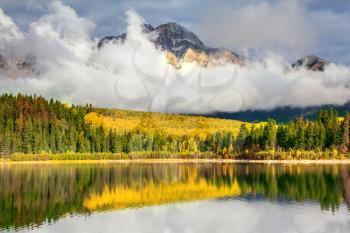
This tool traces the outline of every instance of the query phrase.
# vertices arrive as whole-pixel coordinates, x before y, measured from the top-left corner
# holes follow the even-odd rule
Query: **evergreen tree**
[[[34,140],[34,133],[33,124],[31,119],[30,119],[26,121],[24,125],[23,136],[23,152],[26,153],[31,153],[33,152]]]
[[[346,114],[346,115],[343,122],[342,127],[343,125],[343,130],[342,143],[340,147],[340,151],[343,153],[347,153],[349,150],[349,125],[350,115],[348,114]]]

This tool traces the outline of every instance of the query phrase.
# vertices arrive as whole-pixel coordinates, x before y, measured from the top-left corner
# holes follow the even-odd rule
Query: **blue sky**
[[[176,21],[186,26],[198,34],[201,39],[207,44],[218,47],[227,47],[242,53],[253,54],[265,53],[269,51],[277,51],[291,60],[307,54],[315,54],[337,63],[350,65],[350,0],[272,0],[266,1],[250,0],[222,1],[206,0],[202,1],[196,0],[75,0],[63,0],[64,4],[71,6],[81,16],[89,19],[95,23],[96,27],[93,32],[92,37],[100,37],[117,34],[123,31],[125,27],[124,13],[126,9],[133,8],[151,24],[156,25],[170,21]],[[29,24],[47,13],[47,5],[51,0],[1,0],[0,6],[6,14],[10,16],[22,30],[26,30]]]

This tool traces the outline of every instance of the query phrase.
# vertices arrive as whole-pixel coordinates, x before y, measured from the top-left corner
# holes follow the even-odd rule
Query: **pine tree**
[[[240,130],[236,138],[235,143],[235,147],[240,148],[238,149],[242,149],[244,145],[246,138],[249,132],[249,131],[246,125],[245,124],[241,124],[243,125],[240,128]]]
[[[23,152],[26,153],[31,153],[33,152],[34,140],[34,133],[33,124],[31,119],[30,119],[26,121],[24,125],[23,136]]]
[[[346,153],[349,151],[349,124],[350,116],[348,113],[344,119],[342,127],[343,127],[343,132],[342,143],[340,147],[340,152],[345,154]]]
[[[188,141],[188,149],[190,152],[194,152],[194,153],[198,152],[198,148],[195,140],[193,137],[190,137]]]
[[[276,144],[276,136],[277,132],[276,127],[276,123],[274,120],[270,119],[269,119],[265,127],[263,132],[261,144],[263,148],[267,149],[271,149],[275,148]]]
[[[288,141],[288,137],[286,127],[285,125],[280,125],[279,127],[278,125],[276,136],[277,143],[278,147],[280,147],[286,150],[287,149],[289,148]]]

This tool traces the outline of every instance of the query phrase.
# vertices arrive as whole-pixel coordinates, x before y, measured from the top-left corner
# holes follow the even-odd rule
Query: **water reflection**
[[[254,203],[265,203],[266,199],[274,203],[284,203],[283,206],[292,206],[296,203],[303,203],[318,202],[318,209],[329,210],[328,213],[339,212],[339,208],[345,203],[350,207],[350,166],[285,165],[221,164],[206,163],[192,164],[138,164],[116,163],[114,164],[60,164],[4,165],[0,166],[0,229],[15,229],[26,226],[36,226],[46,222],[53,222],[67,215],[88,215],[97,211],[115,210],[195,200],[217,199],[217,202],[231,202],[229,198],[244,198],[245,201],[254,200]]]
[[[66,217],[54,224],[50,225],[46,224],[39,228],[35,228],[36,233],[60,232],[69,233],[79,232],[90,233],[112,232],[125,233],[230,233],[234,232],[245,233],[279,233],[283,232],[322,233],[348,233],[350,225],[349,218],[349,214],[342,204],[335,214],[330,211],[320,211],[318,204],[314,202],[305,202],[302,206],[300,203],[270,202],[263,199],[255,200],[256,199],[245,200],[247,199],[228,199],[181,203],[147,207],[139,209],[129,209],[121,211],[107,212],[94,214],[86,218],[82,216]],[[20,232],[29,231],[25,229]]]

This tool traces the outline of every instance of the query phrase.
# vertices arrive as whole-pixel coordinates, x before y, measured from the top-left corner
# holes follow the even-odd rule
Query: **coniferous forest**
[[[282,125],[271,119],[267,121],[254,124],[240,122],[240,127],[227,120],[215,122],[220,126],[212,127],[208,130],[204,130],[203,122],[213,122],[217,120],[190,116],[182,116],[175,119],[176,126],[170,126],[171,130],[158,127],[162,124],[157,117],[141,120],[137,123],[137,127],[128,127],[126,114],[112,116],[115,121],[108,124],[102,124],[87,117],[93,114],[97,115],[101,118],[111,118],[111,110],[95,108],[91,105],[79,106],[72,106],[53,100],[46,100],[42,97],[34,96],[4,94],[0,98],[0,154],[3,159],[22,160],[57,159],[111,159],[134,158],[212,158],[245,159],[338,159],[349,158],[349,125],[350,115],[341,116],[333,109],[319,111],[317,120],[311,121],[305,120],[301,117]],[[189,133],[178,133],[186,130],[183,123],[187,118],[199,124]],[[115,125],[119,118],[124,120],[123,124]],[[127,114],[134,114],[133,111],[127,111]]]

